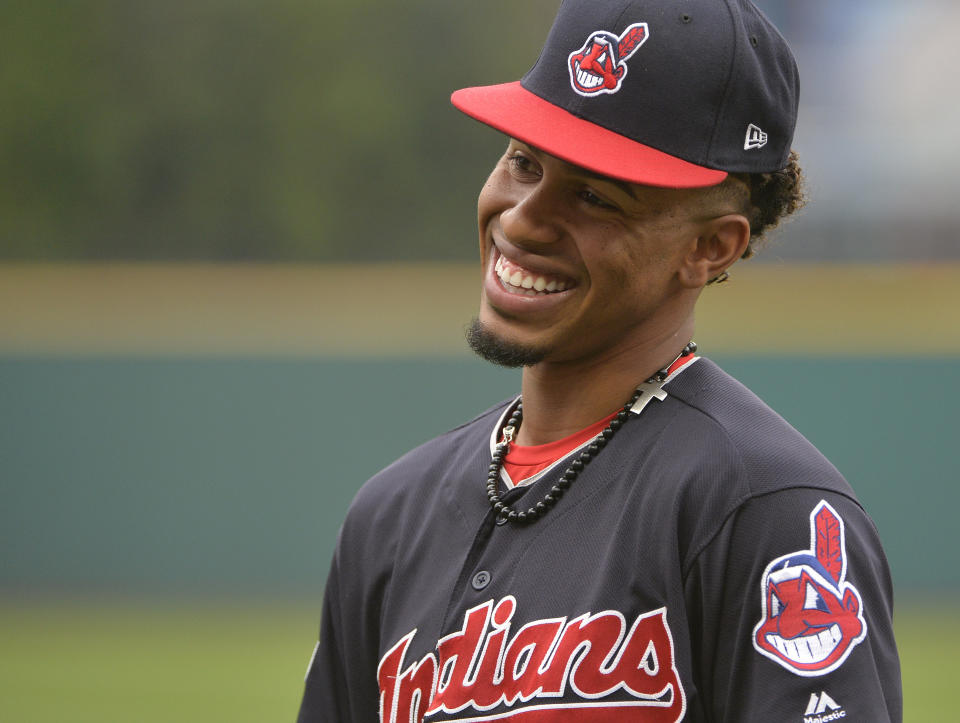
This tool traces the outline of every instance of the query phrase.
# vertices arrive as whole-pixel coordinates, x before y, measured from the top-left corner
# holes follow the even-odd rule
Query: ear
[[[750,239],[750,230],[749,221],[742,214],[728,214],[705,221],[695,242],[690,248],[679,273],[680,281],[689,288],[703,288],[709,280],[718,276],[735,263],[745,252]]]
[[[858,614],[860,607],[860,602],[856,595],[848,588],[844,595],[843,602],[843,606],[849,611]]]

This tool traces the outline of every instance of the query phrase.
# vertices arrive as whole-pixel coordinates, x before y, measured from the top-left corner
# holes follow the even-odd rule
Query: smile
[[[496,274],[504,288],[513,293],[521,293],[530,296],[546,295],[563,291],[572,287],[572,283],[559,277],[533,272],[511,262],[500,256],[497,260],[495,267]]]
[[[778,650],[782,656],[792,661],[804,664],[813,664],[825,661],[838,645],[842,637],[841,630],[839,624],[835,624],[817,634],[788,639],[769,632],[765,637],[768,644]]]
[[[582,69],[578,61],[575,66],[577,81],[582,88],[591,89],[597,87],[603,83],[603,79],[602,77],[589,72]]]

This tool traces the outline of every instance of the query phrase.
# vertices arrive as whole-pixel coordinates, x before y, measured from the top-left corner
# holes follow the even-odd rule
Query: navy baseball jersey
[[[876,529],[839,473],[810,443],[745,388],[707,359],[699,358],[664,383],[665,398],[651,402],[613,437],[549,514],[529,525],[499,524],[484,494],[493,446],[512,404],[508,401],[404,456],[361,488],[342,527],[325,594],[319,642],[309,665],[300,723],[511,721],[556,723],[702,721],[901,721],[900,669],[893,637],[891,581]],[[563,459],[529,485],[501,491],[504,502],[539,499],[566,468]]]

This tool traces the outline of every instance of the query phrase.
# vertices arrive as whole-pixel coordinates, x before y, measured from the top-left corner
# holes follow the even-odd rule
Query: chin
[[[531,366],[538,364],[546,357],[547,351],[537,347],[510,340],[492,330],[490,326],[478,318],[474,318],[466,329],[466,339],[471,349],[479,356],[489,362],[508,368],[515,368]]]

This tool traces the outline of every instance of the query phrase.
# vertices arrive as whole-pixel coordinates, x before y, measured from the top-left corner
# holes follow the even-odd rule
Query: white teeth
[[[792,640],[785,639],[778,635],[772,633],[766,634],[767,641],[776,647],[779,651],[790,659],[804,663],[819,662],[826,659],[834,650],[842,636],[839,625],[835,624],[828,629],[813,635],[796,638]]]
[[[600,77],[582,70],[578,63],[577,68],[577,79],[581,86],[588,88],[596,87],[604,80]]]
[[[548,281],[546,277],[533,275],[513,266],[501,256],[497,260],[495,264],[495,272],[503,284],[521,290],[527,295],[543,295],[551,292],[564,290],[569,286],[566,282],[553,279]]]

